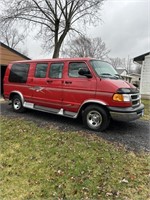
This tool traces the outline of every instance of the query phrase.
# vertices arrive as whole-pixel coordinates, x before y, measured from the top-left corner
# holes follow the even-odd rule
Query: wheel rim
[[[13,103],[13,106],[15,110],[19,110],[21,107],[21,103],[19,99],[15,99]]]
[[[98,128],[100,126],[102,122],[102,118],[101,114],[97,111],[92,111],[88,113],[87,118],[87,123],[88,123],[90,127],[94,128]]]

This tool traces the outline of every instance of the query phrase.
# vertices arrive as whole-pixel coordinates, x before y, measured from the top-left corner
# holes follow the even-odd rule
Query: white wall
[[[125,70],[119,75],[124,76],[128,75],[127,74],[127,71]]]
[[[146,56],[145,55],[145,59],[142,64],[141,80],[140,87],[140,92],[143,96],[144,95],[150,96],[150,55]]]

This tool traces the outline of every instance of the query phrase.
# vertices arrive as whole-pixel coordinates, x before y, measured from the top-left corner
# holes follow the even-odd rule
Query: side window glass
[[[25,63],[16,63],[18,64],[13,64],[11,68],[9,78],[9,82],[22,83],[26,83],[27,81],[28,74],[29,68],[30,65]]]
[[[82,76],[78,74],[79,69],[83,68],[88,69],[87,65],[83,62],[75,62],[77,63],[73,62],[69,64],[69,77],[77,77],[75,78],[79,77],[82,78],[80,77],[85,78],[85,76]]]
[[[38,78],[45,78],[46,77],[47,67],[48,69],[48,64],[44,63],[42,64],[40,63],[36,65],[35,77]]]
[[[49,78],[62,78],[63,66],[65,65],[62,63],[52,63],[50,67],[49,76]]]

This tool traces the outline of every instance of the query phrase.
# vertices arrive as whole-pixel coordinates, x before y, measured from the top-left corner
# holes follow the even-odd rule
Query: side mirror
[[[86,76],[88,78],[92,78],[92,74],[91,73],[88,69],[84,68],[80,68],[78,72],[78,74],[82,76]]]

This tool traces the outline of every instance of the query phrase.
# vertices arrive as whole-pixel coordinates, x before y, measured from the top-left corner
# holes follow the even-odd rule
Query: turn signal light
[[[123,95],[121,94],[114,94],[113,96],[113,100],[116,101],[124,101]]]

